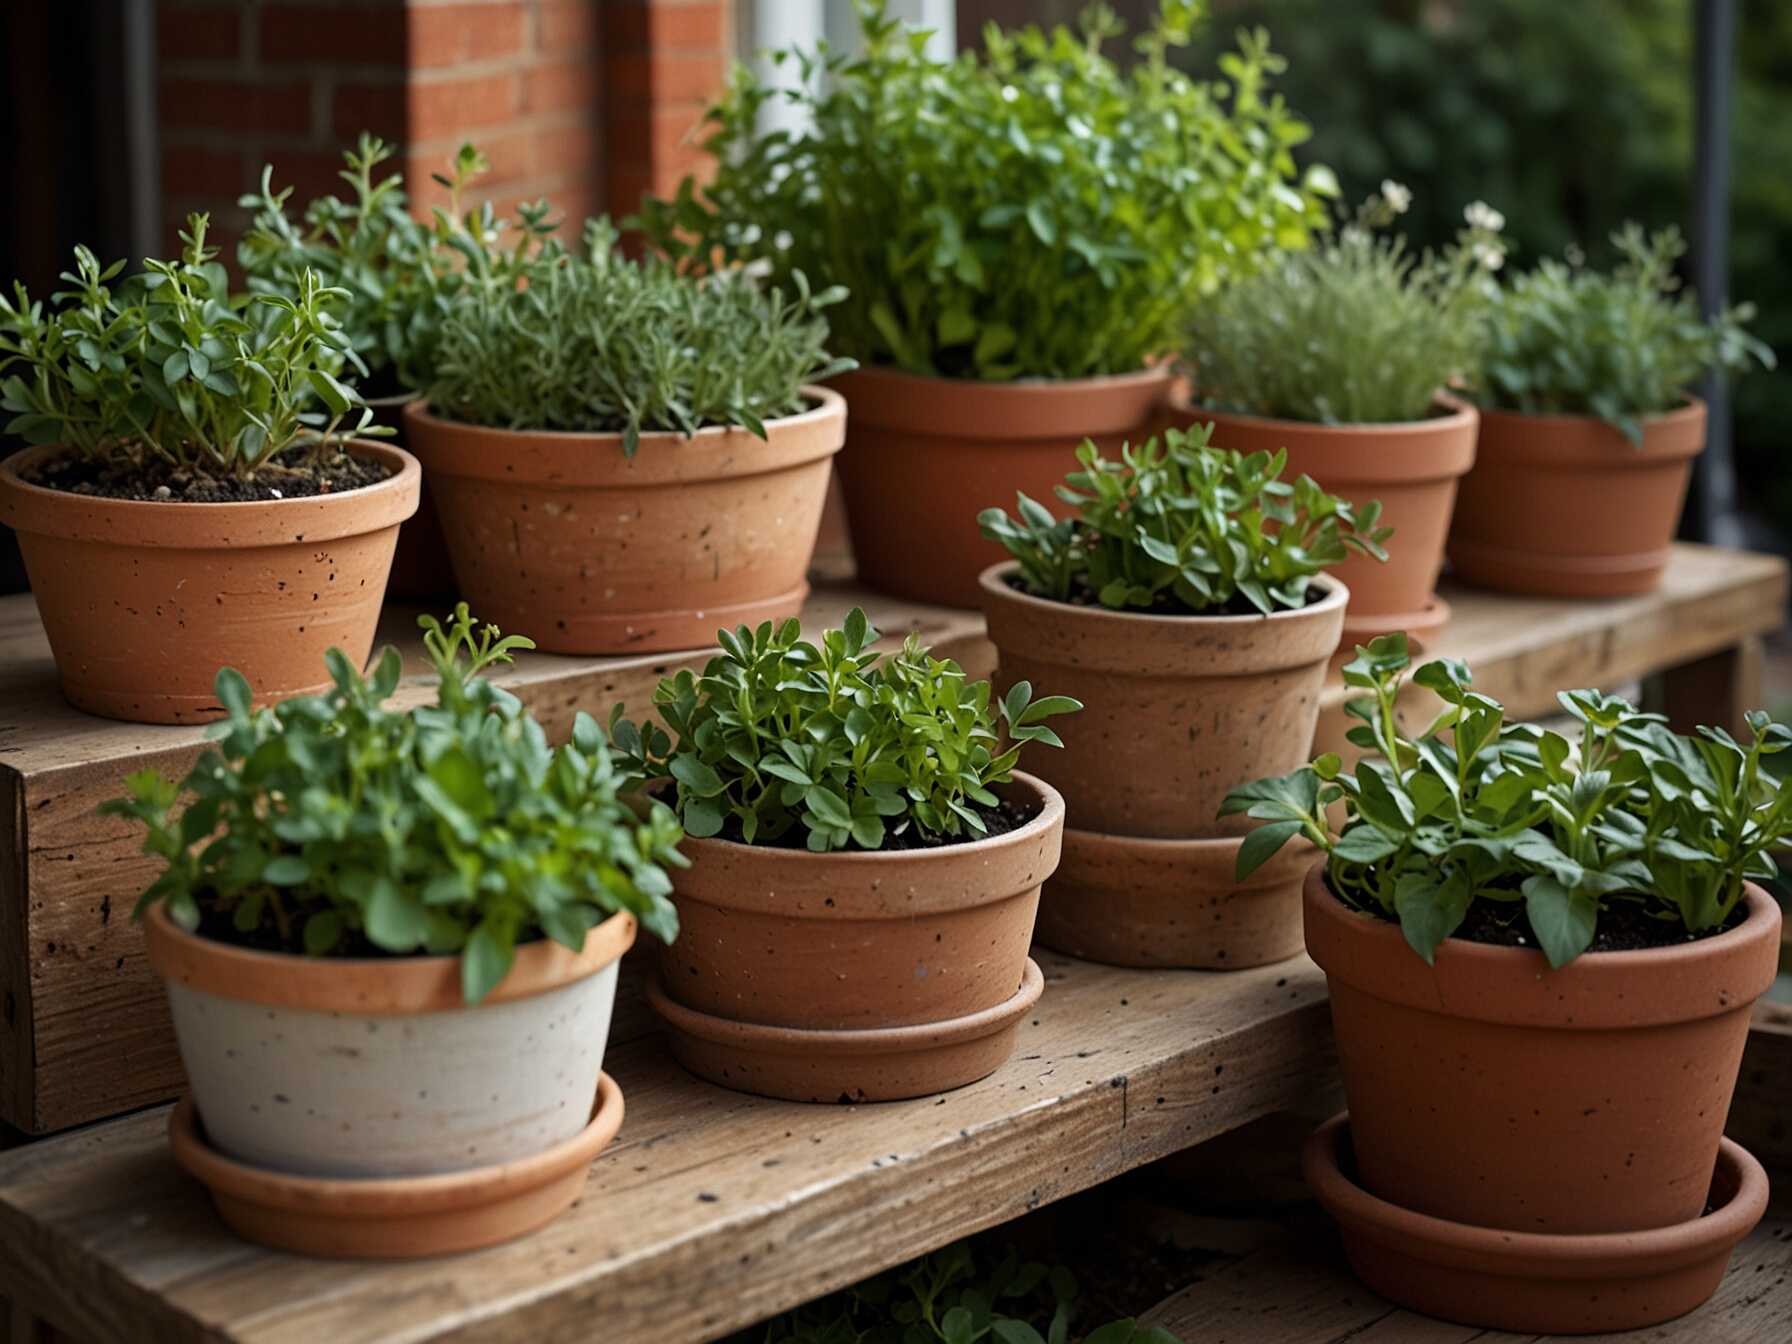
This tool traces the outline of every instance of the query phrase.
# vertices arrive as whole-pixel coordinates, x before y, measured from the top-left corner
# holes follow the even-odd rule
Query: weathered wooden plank
[[[128,917],[137,895],[154,875],[154,864],[139,853],[140,834],[128,823],[95,815],[99,803],[121,792],[126,774],[149,766],[175,776],[185,772],[203,745],[203,729],[111,723],[74,711],[58,695],[48,651],[29,596],[0,598],[0,899],[0,1120],[38,1134],[168,1099],[180,1087],[180,1075],[160,988],[143,960],[141,936]],[[554,738],[565,735],[578,708],[602,715],[618,700],[643,713],[660,678],[682,666],[701,666],[710,650],[684,654],[589,659],[526,653],[495,678],[525,699]],[[812,629],[835,624],[857,603],[893,641],[913,629],[946,654],[967,643],[975,653],[981,642],[981,619],[974,614],[903,604],[836,584],[819,586],[803,616]],[[382,637],[406,651],[408,677],[398,701],[419,701],[429,694],[413,608],[393,608],[382,623]]]
[[[706,1340],[1275,1110],[1308,1104],[1335,1079],[1321,974],[1306,958],[1238,973],[1143,972],[1093,966],[1042,952],[1048,989],[1011,1062],[989,1080],[936,1099],[857,1107],[811,1107],[751,1098],[703,1085],[675,1068],[656,1033],[617,1046],[606,1063],[626,1092],[629,1114],[619,1139],[593,1166],[586,1197],[558,1223],[512,1246],[420,1264],[380,1266],[314,1261],[259,1252],[231,1238],[212,1217],[202,1192],[171,1165],[161,1108],[0,1154],[0,1282],[25,1281],[93,1344],[114,1340],[236,1340],[288,1344],[424,1341]]]
[[[1751,1151],[1776,1178],[1792,1180],[1792,1004],[1763,1001],[1757,1006],[1725,1132]]]

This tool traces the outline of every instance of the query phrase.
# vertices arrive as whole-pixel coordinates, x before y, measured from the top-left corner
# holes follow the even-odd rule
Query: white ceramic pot
[[[462,1002],[457,957],[319,959],[251,951],[183,932],[157,904],[145,919],[150,962],[166,981],[179,1047],[207,1141],[223,1154],[264,1169],[321,1177],[388,1177],[461,1171],[534,1155],[579,1133],[591,1119],[613,1006],[620,958],[635,936],[633,917],[620,913],[592,929],[580,954],[545,939],[521,947],[511,972],[479,1005]]]

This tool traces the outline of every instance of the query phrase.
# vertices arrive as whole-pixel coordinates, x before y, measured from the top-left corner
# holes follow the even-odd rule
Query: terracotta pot
[[[64,449],[54,446],[29,449],[0,464],[0,521],[15,528],[64,694],[77,708],[107,717],[145,723],[192,723],[224,715],[212,688],[219,667],[232,666],[246,676],[260,704],[327,689],[324,653],[335,645],[358,666],[369,656],[400,523],[415,512],[421,477],[416,461],[401,450],[363,441],[353,451],[391,466],[394,475],[376,485],[332,495],[240,503],[143,502],[90,497],[30,484],[22,473]]]
[[[427,480],[422,481],[416,512],[401,526],[387,586],[387,596],[390,600],[439,604],[452,603],[455,588],[452,568],[445,540]],[[377,423],[395,429],[395,435],[381,442],[405,448],[403,409],[419,395],[407,392],[367,400]]]
[[[1166,616],[1113,611],[1039,599],[1011,586],[1019,565],[1011,562],[986,569],[981,579],[989,637],[999,654],[994,688],[1001,694],[1018,679],[1082,701],[1085,709],[1057,725],[1065,747],[1035,762],[1065,797],[1068,821],[1081,830],[1128,836],[1183,839],[1241,834],[1253,824],[1244,817],[1217,819],[1224,796],[1240,783],[1293,770],[1308,760],[1328,659],[1336,647],[1349,592],[1328,574],[1313,580],[1326,596],[1304,608],[1265,616]]]
[[[1658,1229],[1600,1234],[1549,1234],[1478,1227],[1415,1213],[1374,1197],[1357,1185],[1351,1167],[1348,1117],[1340,1115],[1312,1134],[1303,1153],[1303,1172],[1313,1193],[1340,1224],[1351,1267],[1369,1287],[1396,1303],[1425,1314],[1489,1329],[1551,1335],[1629,1331],[1682,1316],[1712,1296],[1724,1276],[1732,1251],[1758,1223],[1768,1205],[1769,1183],[1761,1164],[1728,1138],[1718,1148],[1714,1175],[1697,1193],[1709,1212]]]
[[[1645,419],[1642,448],[1634,447],[1620,432],[1594,417],[1529,415],[1483,410],[1476,463],[1464,480],[1447,547],[1453,570],[1463,581],[1495,590],[1564,598],[1621,597],[1654,591],[1669,559],[1695,459],[1705,446],[1706,404],[1695,398],[1676,410]]]
[[[1382,522],[1394,529],[1386,564],[1355,553],[1333,571],[1352,594],[1344,631],[1346,648],[1398,629],[1420,640],[1433,635],[1447,622],[1448,609],[1435,594],[1458,483],[1475,461],[1478,413],[1472,405],[1448,393],[1438,394],[1438,414],[1424,420],[1405,423],[1333,426],[1207,410],[1184,400],[1172,408],[1176,424],[1214,423],[1214,445],[1245,452],[1287,448],[1289,475],[1307,474],[1330,492],[1359,505],[1378,499],[1383,505]]]
[[[809,590],[805,575],[821,517],[831,458],[844,439],[845,403],[836,392],[809,387],[814,409],[767,423],[769,443],[742,429],[706,427],[689,440],[672,433],[644,434],[635,457],[624,456],[620,435],[507,431],[441,419],[419,401],[406,408],[407,435],[424,466],[442,520],[461,593],[479,616],[557,653],[614,654],[703,648],[713,643],[716,629],[796,616]]]
[[[580,954],[544,938],[521,946],[507,976],[476,1006],[462,1001],[459,957],[314,958],[252,951],[183,932],[158,903],[144,919],[150,964],[165,981],[181,1056],[210,1147],[224,1157],[264,1171],[334,1179],[428,1175],[516,1162],[572,1140],[590,1123],[621,959],[636,934],[633,917],[618,913],[591,930]]]
[[[872,588],[914,601],[966,608],[980,606],[979,573],[1007,553],[981,537],[976,516],[987,506],[1014,510],[1017,490],[1061,512],[1054,488],[1077,466],[1074,451],[1086,436],[1111,454],[1127,439],[1141,440],[1153,432],[1172,374],[1165,366],[1119,376],[1075,380],[998,383],[922,377],[886,369],[861,369],[833,380],[851,407],[852,429],[838,464],[859,580]]]
[[[917,851],[812,853],[799,849],[756,847],[715,839],[686,841],[692,867],[674,878],[681,936],[660,953],[662,1001],[686,1012],[665,1012],[681,1062],[715,1082],[761,1090],[735,1072],[724,1076],[700,1045],[725,1029],[698,1023],[698,1017],[746,1029],[732,1033],[742,1053],[759,1053],[761,1076],[770,1068],[767,1058],[812,1046],[818,1062],[830,1055],[840,1067],[806,1073],[802,1099],[871,1098],[890,1094],[862,1067],[866,1041],[908,1052],[918,1038],[887,1029],[929,1027],[942,1041],[1009,1033],[1025,1007],[1025,970],[1041,884],[1059,861],[1064,803],[1050,786],[1021,773],[997,792],[1038,811],[1026,824],[1002,836]],[[930,1093],[983,1076],[1005,1055],[979,1057],[974,1074],[955,1070],[949,1053],[940,1057],[938,1073],[908,1069],[910,1096]]]
[[[1604,1234],[1664,1228],[1697,1219],[1706,1198],[1749,1024],[1751,1004],[1773,980],[1778,965],[1780,913],[1772,897],[1750,884],[1746,917],[1738,927],[1714,937],[1661,949],[1586,954],[1554,971],[1539,952],[1446,939],[1430,967],[1408,947],[1396,925],[1349,909],[1333,896],[1317,863],[1308,875],[1304,899],[1307,946],[1327,977],[1360,1184],[1366,1191],[1409,1212],[1490,1229],[1557,1234]]]
[[[569,1139],[518,1160],[443,1174],[387,1179],[335,1179],[282,1174],[232,1161],[210,1146],[190,1096],[182,1099],[170,1114],[169,1139],[175,1162],[208,1187],[221,1218],[240,1236],[272,1248],[319,1258],[403,1259],[457,1253],[512,1240],[553,1221],[584,1193],[589,1162],[615,1137],[624,1117],[623,1096],[608,1074],[600,1075],[596,1104],[586,1125]]]

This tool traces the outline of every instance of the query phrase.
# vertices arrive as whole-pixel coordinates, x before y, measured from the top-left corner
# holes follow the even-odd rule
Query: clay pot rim
[[[292,1011],[352,1014],[358,1016],[408,1016],[479,1008],[543,994],[596,974],[620,958],[634,942],[637,926],[633,915],[620,911],[592,927],[579,954],[544,936],[518,947],[510,972],[476,1005],[462,999],[459,955],[346,958],[317,958],[242,948],[184,931],[173,922],[163,901],[155,903],[142,918],[150,966],[164,979],[218,997]]]
[[[646,982],[645,993],[649,1006],[672,1030],[707,1042],[752,1053],[786,1056],[839,1055],[857,1058],[940,1049],[995,1035],[1015,1024],[1038,1002],[1044,991],[1044,972],[1030,955],[1025,960],[1021,982],[1015,993],[996,1005],[968,1014],[926,1023],[864,1028],[802,1028],[762,1024],[705,1013],[685,1006],[670,996],[657,973]]]
[[[1172,366],[1167,362],[1124,373],[1073,378],[1029,377],[998,381],[920,374],[885,365],[864,365],[836,376],[840,378],[875,378],[899,385],[906,382],[918,388],[936,388],[941,385],[970,388],[993,397],[1009,397],[1043,391],[1060,391],[1071,394],[1171,383],[1176,377]]]
[[[979,575],[979,585],[985,593],[1040,611],[1068,617],[1068,621],[1107,625],[1111,630],[1130,626],[1134,632],[1150,628],[1211,633],[1224,629],[1236,629],[1244,622],[1286,623],[1326,616],[1348,605],[1349,589],[1333,575],[1324,571],[1311,577],[1310,582],[1326,590],[1323,599],[1297,609],[1278,610],[1272,613],[1189,615],[1112,610],[1104,607],[1092,607],[1040,597],[1006,583],[1007,576],[1020,571],[1020,561],[1011,559],[987,567]]]
[[[1372,435],[1379,439],[1402,436],[1418,436],[1443,431],[1453,431],[1477,424],[1480,412],[1475,404],[1460,394],[1440,388],[1434,395],[1432,405],[1444,408],[1446,413],[1409,421],[1330,423],[1266,416],[1197,404],[1192,393],[1176,392],[1172,407],[1180,414],[1192,415],[1197,420],[1209,415],[1284,432],[1319,433],[1348,437]]]
[[[491,1205],[519,1199],[589,1164],[619,1131],[625,1112],[623,1093],[609,1074],[600,1072],[592,1117],[586,1126],[572,1137],[523,1158],[450,1172],[398,1177],[312,1177],[254,1166],[223,1155],[206,1140],[191,1092],[183,1096],[170,1113],[168,1131],[171,1150],[176,1163],[219,1196],[269,1209],[293,1211],[313,1220],[326,1213],[333,1223],[468,1215]]]
[[[1318,849],[1308,837],[1297,835],[1241,883],[1232,879],[1234,856],[1248,834],[1185,837],[1145,837],[1067,827],[1064,832],[1063,856],[1057,874],[1061,878],[1078,858],[1099,857],[1144,863],[1186,865],[1224,863],[1227,884],[1237,893],[1288,880],[1309,868]]]
[[[1407,633],[1412,652],[1424,652],[1428,640],[1447,626],[1453,613],[1450,602],[1433,593],[1426,605],[1417,612],[1384,614],[1380,613],[1346,613],[1339,648],[1340,654],[1351,657],[1357,644],[1366,644],[1380,634],[1398,631]]]
[[[1536,424],[1540,426],[1580,430],[1590,426],[1611,428],[1597,415],[1553,412],[1528,412],[1478,403],[1479,413],[1485,421],[1496,418]],[[1708,410],[1705,400],[1690,392],[1684,392],[1682,401],[1665,411],[1646,414],[1638,418],[1645,431],[1656,426],[1678,426],[1704,418]]]
[[[897,869],[915,872],[921,869],[982,860],[999,849],[1023,847],[1042,838],[1061,825],[1066,809],[1061,793],[1043,779],[1016,769],[1009,784],[994,786],[997,793],[1017,789],[1039,804],[1039,811],[1019,827],[997,836],[921,849],[885,851],[834,851],[823,853],[780,846],[751,845],[719,837],[687,838],[681,843],[694,866],[706,850],[758,856],[766,866],[787,864],[798,867],[846,863],[860,870]],[[699,898],[710,904],[733,904],[717,900],[715,893],[706,892]],[[987,893],[982,900],[998,900],[1013,892]],[[967,902],[965,908],[981,902]]]
[[[216,502],[122,500],[82,495],[38,485],[23,478],[21,469],[66,450],[66,445],[52,444],[26,448],[0,462],[0,512],[19,512],[12,524],[19,531],[82,540],[96,539],[98,530],[118,533],[104,538],[109,544],[166,547],[173,549],[245,549],[293,542],[222,542],[210,535],[223,529],[240,529],[253,514],[277,511],[292,519],[312,517],[300,544],[333,540],[399,524],[414,513],[423,472],[417,459],[402,447],[369,439],[349,439],[344,447],[358,456],[373,457],[396,469],[385,480],[345,491],[286,499]],[[332,522],[332,515],[354,517],[369,500],[382,507],[377,522]]]
[[[461,421],[435,413],[427,395],[416,395],[403,407],[406,420],[421,423],[429,430],[443,434],[470,433],[502,436],[514,440],[533,440],[560,445],[585,445],[597,442],[620,446],[623,436],[619,431],[567,431],[508,428]],[[798,391],[811,404],[809,409],[764,421],[767,433],[787,427],[821,423],[837,414],[844,417],[846,402],[841,394],[822,384],[803,384]],[[705,444],[732,435],[752,435],[744,427],[732,425],[704,425],[688,437],[676,431],[650,431],[640,434],[640,452]]]
[[[1378,1198],[1362,1188],[1343,1169],[1343,1147],[1349,1140],[1347,1111],[1332,1118],[1309,1135],[1302,1152],[1303,1175],[1321,1204],[1346,1229],[1416,1259],[1491,1276],[1576,1280],[1667,1272],[1704,1261],[1741,1241],[1765,1213],[1769,1190],[1766,1172],[1752,1155],[1726,1136],[1721,1142],[1712,1188],[1724,1201],[1709,1213],[1665,1228],[1613,1233],[1550,1234],[1475,1226],[1416,1212]]]
[[[1303,884],[1303,912],[1309,952],[1328,975],[1371,997],[1460,1019],[1577,1031],[1618,1030],[1692,1021],[1742,1010],[1767,987],[1764,982],[1749,995],[1746,983],[1726,984],[1721,999],[1713,977],[1696,971],[1701,964],[1760,957],[1769,984],[1777,970],[1781,917],[1778,903],[1754,882],[1745,882],[1746,917],[1739,926],[1697,941],[1654,948],[1584,953],[1566,966],[1552,970],[1538,949],[1503,947],[1449,937],[1438,947],[1434,966],[1427,966],[1406,942],[1398,925],[1352,909],[1331,892],[1323,856],[1312,865]],[[1523,1002],[1496,1007],[1489,1001],[1509,986],[1524,985]],[[1331,956],[1334,945],[1350,944],[1350,956]],[[1618,988],[1637,991],[1626,998]]]

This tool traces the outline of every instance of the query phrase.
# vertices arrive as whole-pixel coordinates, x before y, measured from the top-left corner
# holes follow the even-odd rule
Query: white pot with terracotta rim
[[[519,946],[512,970],[479,1004],[463,1002],[459,957],[316,958],[250,950],[182,931],[159,903],[144,918],[150,964],[166,982],[178,1043],[207,1145],[226,1159],[267,1172],[326,1179],[425,1176],[482,1169],[523,1160],[573,1140],[591,1124],[622,955],[634,941],[636,920],[620,912],[591,929],[579,953],[545,938]]]

